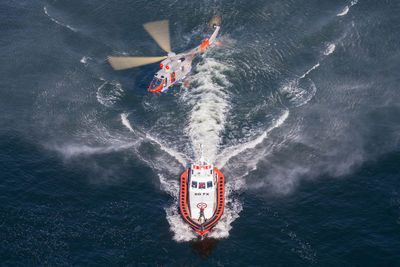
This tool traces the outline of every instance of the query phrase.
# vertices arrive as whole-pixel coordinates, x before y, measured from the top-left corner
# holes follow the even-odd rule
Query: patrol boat
[[[181,175],[180,182],[180,190],[179,201],[180,211],[183,218],[194,230],[202,236],[213,228],[217,223],[223,213],[225,200],[224,175],[216,167],[204,160],[203,156],[201,156],[200,160],[194,163]]]

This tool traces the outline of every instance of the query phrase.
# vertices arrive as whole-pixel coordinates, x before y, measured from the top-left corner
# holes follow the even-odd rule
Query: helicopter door
[[[175,72],[172,72],[170,76],[171,78],[171,83],[174,83],[176,78],[175,76]]]

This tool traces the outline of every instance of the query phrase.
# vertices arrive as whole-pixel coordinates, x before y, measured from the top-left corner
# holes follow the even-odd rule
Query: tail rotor
[[[216,26],[220,26],[222,21],[222,20],[221,16],[217,15],[214,15],[209,22],[208,25],[210,29],[214,29]]]

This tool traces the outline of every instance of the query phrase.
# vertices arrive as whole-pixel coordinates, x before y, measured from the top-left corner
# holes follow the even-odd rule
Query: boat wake
[[[202,145],[206,158],[211,162],[215,162],[218,152],[221,139],[221,132],[225,129],[226,119],[231,107],[229,100],[230,97],[228,89],[231,85],[224,74],[224,72],[229,71],[229,67],[219,62],[212,58],[207,58],[197,66],[195,74],[189,77],[189,83],[193,85],[188,88],[182,95],[180,100],[191,110],[189,117],[189,123],[186,132],[188,132],[192,145],[195,149]]]
[[[224,64],[213,58],[205,58],[196,68],[195,73],[188,78],[191,85],[181,96],[180,100],[190,111],[188,121],[188,125],[186,129],[194,152],[202,145],[204,152],[204,156],[212,162],[216,162],[221,156],[220,151],[221,134],[225,129],[228,114],[231,108],[229,88],[231,84],[224,73],[231,71],[231,67]],[[162,188],[177,200],[170,206],[165,208],[168,221],[174,234],[174,240],[179,241],[189,241],[197,237],[194,232],[183,220],[176,207],[179,190],[179,186],[177,182],[172,184],[165,182],[165,178],[161,174],[160,179]],[[238,199],[233,198],[232,194],[234,188],[232,183],[227,180],[225,188],[225,206],[224,213],[215,228],[206,235],[215,238],[223,238],[228,237],[232,222],[237,219],[242,209],[242,205]]]

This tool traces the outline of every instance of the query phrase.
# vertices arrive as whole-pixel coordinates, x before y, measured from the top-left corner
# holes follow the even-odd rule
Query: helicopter
[[[144,28],[161,48],[168,53],[167,56],[151,57],[119,57],[109,56],[108,61],[114,70],[122,70],[141,66],[154,63],[161,61],[159,65],[161,69],[155,74],[148,89],[151,92],[159,92],[166,93],[172,85],[182,81],[192,70],[192,62],[195,57],[205,51],[209,47],[219,46],[220,42],[216,43],[216,37],[220,29],[221,21],[221,17],[218,15],[214,15],[208,25],[214,29],[214,31],[210,38],[205,38],[200,45],[186,52],[175,54],[171,49],[169,31],[169,20],[163,20],[151,22],[143,24]],[[188,86],[188,82],[184,85]]]

